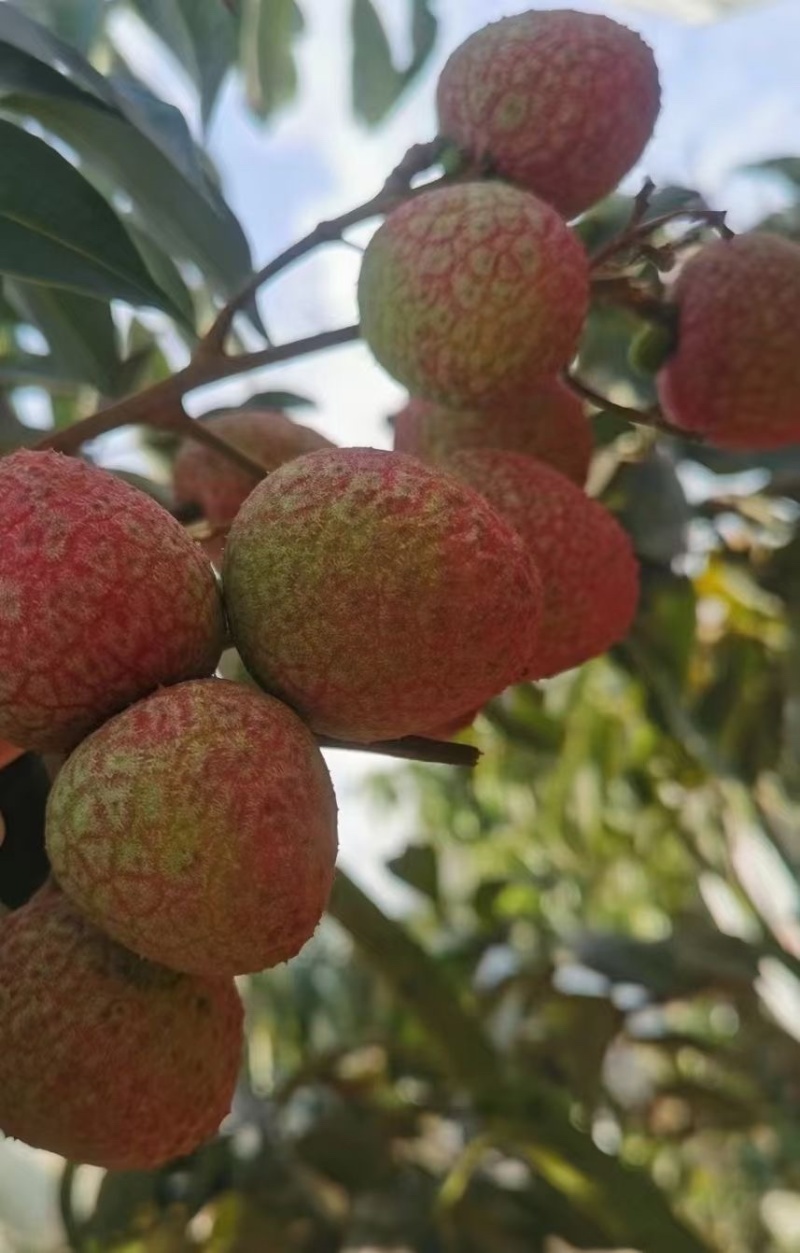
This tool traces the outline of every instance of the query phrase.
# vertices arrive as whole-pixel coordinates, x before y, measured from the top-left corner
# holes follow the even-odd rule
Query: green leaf
[[[149,305],[171,311],[171,302],[153,281],[124,228],[103,198],[70,163],[42,140],[9,123],[0,121],[0,147],[4,155],[0,170],[0,272],[24,279],[101,297],[123,299],[134,305]]]
[[[398,856],[388,861],[387,866],[396,876],[436,903],[440,900],[439,869],[436,851],[428,844],[422,845],[410,845]]]
[[[49,355],[39,355],[20,353],[0,355],[0,387],[37,386],[53,391],[71,391],[86,380],[66,362],[57,362]]]
[[[191,260],[201,268],[212,287],[226,297],[237,291],[253,270],[248,245],[241,227],[208,172],[207,163],[196,148],[180,113],[137,84],[107,82],[78,52],[7,4],[0,6],[0,91],[5,91],[4,108],[35,119],[73,148],[86,165],[86,176],[130,197],[140,221],[170,254]]]
[[[177,266],[170,255],[157,245],[146,232],[133,223],[128,223],[127,229],[142,258],[159,289],[169,297],[175,316],[179,318],[183,325],[195,335],[195,311],[191,294]]]
[[[21,56],[21,63],[32,60],[38,63],[42,71],[49,70],[52,78],[60,80],[60,89],[52,83],[53,93],[69,96],[84,96],[113,109],[116,105],[114,94],[104,79],[77,50],[38,23],[25,16],[17,7],[7,3],[0,6],[0,44],[4,45],[9,53],[15,52]]]
[[[249,251],[240,227],[231,213],[221,216],[202,198],[194,194],[177,168],[152,147],[147,139],[119,117],[68,101],[55,102],[27,96],[14,96],[6,99],[6,107],[33,117],[75,149],[110,186],[121,189],[131,197],[137,219],[169,254],[195,261],[212,287],[228,297],[238,290],[251,272]]]
[[[260,118],[265,119],[282,106],[290,102],[296,93],[298,81],[293,45],[296,37],[304,28],[303,14],[295,0],[244,0],[241,40],[241,59],[244,72],[248,104]]]
[[[356,117],[370,125],[375,125],[385,117],[397,100],[403,88],[403,78],[394,65],[389,41],[379,16],[371,0],[353,0],[351,12],[352,48],[352,78],[353,106]]]
[[[54,368],[69,371],[69,378],[79,378],[105,395],[114,396],[120,363],[116,334],[109,306],[101,301],[71,292],[14,280],[6,283],[7,294],[23,316],[41,331],[48,343]]]
[[[51,0],[15,0],[16,5],[31,19],[49,27],[55,35],[85,53],[90,50],[101,29],[104,6],[104,0],[58,0],[57,4]]]
[[[431,9],[430,0],[411,0],[411,34],[412,56],[406,69],[398,69],[394,62],[388,37],[372,0],[353,0],[351,11],[352,53],[352,86],[354,111],[357,117],[369,125],[375,125],[384,119],[405,89],[425,64],[433,48],[438,30],[438,21]]]
[[[134,6],[141,17],[167,46],[181,63],[193,81],[199,93],[204,124],[208,124],[220,88],[226,73],[237,60],[237,31],[233,15],[220,3],[198,4],[196,0],[175,0],[166,4],[161,0],[134,0]]]

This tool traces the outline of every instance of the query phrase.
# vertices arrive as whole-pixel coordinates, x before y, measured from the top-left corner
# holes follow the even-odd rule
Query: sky
[[[298,102],[264,128],[243,110],[240,85],[233,80],[225,88],[210,131],[210,150],[222,173],[227,194],[251,241],[255,262],[260,264],[317,223],[371,196],[410,145],[434,135],[433,101],[436,76],[448,53],[468,34],[490,20],[539,5],[510,0],[438,0],[441,29],[435,56],[414,89],[382,127],[370,132],[354,123],[350,107],[347,29],[348,0],[302,0],[308,26],[299,48],[301,90]],[[635,188],[647,173],[660,185],[675,183],[697,187],[715,206],[729,208],[734,227],[747,227],[783,202],[780,188],[736,171],[765,157],[800,153],[799,4],[794,0],[763,3],[713,25],[688,25],[652,11],[658,0],[624,4],[570,1],[570,7],[606,12],[638,29],[655,49],[663,85],[663,108],[654,139],[629,184]],[[363,346],[354,345],[213,390],[194,400],[194,412],[268,387],[294,390],[314,398],[318,407],[304,419],[338,442],[389,447],[385,417],[402,404],[403,392],[372,362]],[[329,754],[341,810],[342,865],[392,907],[402,907],[403,897],[380,863],[413,836],[413,815],[402,809],[390,815],[370,809],[363,800],[363,777],[376,768],[376,759],[362,754]],[[358,251],[335,245],[279,281],[263,298],[263,312],[276,341],[354,322]],[[0,1146],[0,1213],[47,1246],[55,1229],[51,1176],[44,1160],[19,1147]],[[128,57],[197,125],[197,109],[182,77],[133,23],[117,27]],[[407,36],[402,20],[408,6],[398,0],[376,0],[402,55]],[[125,436],[108,440],[102,453],[111,464],[125,458]],[[687,13],[700,15],[708,0],[664,0]],[[0,1225],[0,1253],[6,1252]]]

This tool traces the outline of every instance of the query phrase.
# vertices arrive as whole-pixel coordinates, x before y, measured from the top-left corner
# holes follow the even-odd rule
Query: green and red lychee
[[[225,680],[211,678],[165,688],[111,719],[78,746],[58,775],[47,806],[46,842],[54,875],[69,897],[96,925],[137,954],[177,970],[206,975],[230,975],[258,971],[290,959],[310,939],[322,916],[332,885],[337,847],[336,804],[328,771],[313,735],[293,712],[274,698]]]
[[[611,513],[553,468],[524,455],[490,450],[457,452],[447,464],[483,495],[518,531],[534,557],[541,573],[544,598],[543,615],[535,643],[535,654],[527,678],[545,678],[574,667],[606,651],[628,633],[636,611],[639,586],[638,567],[629,537]]]
[[[459,450],[489,448],[527,454],[551,465],[581,486],[585,483],[593,451],[592,427],[577,396],[558,379],[536,388],[533,393],[485,411],[447,408],[414,397],[394,418],[394,448],[432,462],[442,462]]]
[[[4,641],[0,668],[0,735],[26,748],[49,752],[69,749],[102,720],[162,684],[212,673],[221,652],[224,636],[224,614],[212,567],[178,523],[153,500],[105,471],[57,453],[20,451],[0,460],[0,637]]]
[[[58,890],[48,884],[22,909],[0,920],[0,1132],[78,1162],[119,1170],[153,1168],[193,1151],[216,1133],[231,1104],[242,1051],[242,1008],[233,982],[180,975],[142,960],[114,943],[84,919]]]
[[[542,198],[568,218],[578,215],[612,191],[638,160],[652,134],[661,105],[658,69],[651,50],[634,32],[605,16],[565,10],[532,11],[501,19],[476,32],[453,52],[440,77],[437,93],[440,132],[476,161],[487,164],[492,171]]]
[[[411,199],[390,214],[366,248],[359,280],[359,304],[364,338],[383,367],[414,394],[456,408],[484,408],[508,402],[558,373],[574,355],[587,311],[589,286],[588,263],[583,246],[554,209],[529,194],[496,182],[474,182],[434,190]]]
[[[258,480],[249,472],[197,440],[185,439],[179,448],[173,467],[174,495],[178,506],[195,506],[213,528],[222,528],[231,522]],[[297,423],[280,410],[240,409],[200,419],[208,429],[257,461],[268,471],[299,455],[333,445],[330,441],[313,429]],[[224,535],[218,535],[203,543],[204,549],[213,560],[219,560],[224,547]]]
[[[800,323],[800,245],[762,231],[705,244],[682,268],[671,294],[677,309],[677,349],[657,375],[659,398],[665,416],[675,426],[718,447],[733,449],[771,449],[800,441],[800,354],[797,343],[797,328]]]
[[[234,641],[246,665],[263,686],[293,706],[317,733],[367,743],[424,732],[479,706],[524,675],[530,667],[542,594],[536,567],[520,537],[481,496],[451,474],[399,453],[350,448],[313,453],[281,466],[248,497],[231,528],[223,568],[223,586]]]

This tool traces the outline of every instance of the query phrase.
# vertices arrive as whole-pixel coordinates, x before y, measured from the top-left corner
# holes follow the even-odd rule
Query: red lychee
[[[541,573],[545,607],[528,678],[545,678],[576,666],[604,652],[626,635],[632,622],[638,601],[638,567],[629,537],[610,512],[553,468],[524,455],[490,450],[459,452],[447,464],[487,497],[494,507],[516,527],[535,559]]]
[[[800,323],[800,245],[762,231],[706,244],[683,266],[672,293],[678,309],[678,349],[658,374],[659,399],[670,423],[717,446],[732,449],[769,449],[800,441],[800,355],[797,344],[797,328]]]
[[[478,161],[487,161],[493,171],[542,198],[571,219],[611,192],[641,155],[653,131],[661,103],[658,70],[650,48],[635,33],[605,16],[568,10],[531,11],[498,20],[470,36],[449,58],[439,80],[437,100],[441,133]]]
[[[437,189],[409,200],[390,215],[371,240],[364,255],[359,282],[359,300],[364,337],[380,363],[412,393],[454,407],[490,407],[510,401],[554,375],[572,359],[584,321],[588,302],[588,261],[582,244],[550,206],[526,193],[497,182],[473,183]]]
[[[483,703],[526,674],[532,654],[541,594],[537,570],[520,537],[478,494],[450,474],[398,453],[349,448],[309,454],[279,468],[250,495],[233,524],[225,554],[223,584],[234,640],[248,668],[264,686],[295,707],[317,732],[365,743],[420,733],[423,728],[440,725]]]
[[[173,468],[175,502],[180,506],[195,505],[213,527],[222,527],[231,522],[258,480],[254,476],[210,448],[194,440],[186,439],[179,448]],[[201,420],[211,431],[260,462],[268,472],[299,455],[332,445],[330,441],[313,429],[297,423],[281,411],[243,409],[219,414]],[[214,561],[220,560],[224,545],[224,535],[204,543],[204,549]]]
[[[585,483],[593,451],[592,427],[584,412],[582,403],[569,388],[555,379],[529,395],[485,411],[450,409],[414,397],[394,418],[394,449],[434,462],[440,462],[458,451],[473,448],[490,448],[528,454],[553,466],[581,486]]]
[[[153,500],[105,471],[57,453],[20,451],[0,460],[0,632],[4,644],[0,667],[0,734],[21,746],[47,752],[69,749],[104,719],[161,684],[212,673],[222,649],[225,625],[213,568],[175,520]]]
[[[140,955],[175,969],[206,975],[231,975],[261,970],[292,958],[312,935],[321,918],[332,884],[337,847],[335,799],[327,769],[313,736],[292,711],[271,697],[226,680],[210,679],[165,688],[104,724],[73,752],[58,775],[48,804],[46,838],[54,876],[77,906],[104,931]]]
[[[74,910],[62,893],[48,884],[25,907],[0,921],[0,1130],[9,1136],[76,1161],[119,1170],[153,1168],[190,1152],[213,1136],[230,1108],[242,1051],[242,1008],[233,982],[180,975],[142,960],[111,941]]]

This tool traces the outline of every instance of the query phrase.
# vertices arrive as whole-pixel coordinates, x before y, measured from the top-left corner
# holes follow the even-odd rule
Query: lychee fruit
[[[167,687],[111,719],[79,745],[58,774],[48,803],[46,840],[54,875],[71,899],[97,926],[138,954],[176,970],[210,976],[241,974],[265,969],[293,957],[312,935],[325,908],[332,884],[337,847],[336,804],[328,771],[312,734],[292,711],[272,697],[220,678]]]
[[[394,448],[432,462],[441,462],[458,451],[473,448],[490,448],[528,454],[553,466],[582,487],[585,483],[593,451],[593,432],[579,398],[559,380],[552,380],[529,394],[486,411],[447,408],[414,397],[394,418]]]
[[[476,492],[450,474],[400,453],[348,448],[313,453],[281,466],[250,495],[233,523],[225,553],[223,584],[234,641],[248,669],[263,686],[291,704],[317,732],[352,741],[372,742],[422,733],[484,703],[528,671],[542,596],[537,569],[519,535]]]
[[[363,335],[380,364],[412,393],[454,407],[490,407],[510,400],[559,372],[573,357],[586,314],[588,301],[588,259],[581,243],[551,206],[526,193],[497,182],[473,182],[442,188],[414,197],[392,212],[370,241],[363,259],[359,282],[359,301]]]
[[[491,23],[468,38],[450,55],[438,82],[437,103],[441,133],[477,161],[487,163],[494,172],[547,201],[568,219],[580,214],[612,191],[638,160],[652,134],[661,105],[658,69],[651,50],[636,33],[603,15],[564,10],[526,12]]]
[[[232,521],[241,505],[258,481],[253,475],[209,447],[194,440],[187,439],[182,442],[175,459],[173,473],[175,502],[180,506],[195,505],[212,527],[223,527]],[[275,410],[240,409],[199,420],[211,431],[256,460],[268,471],[299,455],[333,445],[315,430],[295,422],[283,412]],[[219,535],[203,543],[204,549],[214,561],[220,560],[225,536]]]
[[[800,441],[800,354],[797,343],[797,328],[800,323],[800,245],[760,231],[705,244],[682,268],[672,292],[678,315],[677,349],[657,375],[659,399],[665,415],[673,425],[720,448],[757,450],[775,448]]]
[[[0,740],[0,771],[7,765],[11,763],[24,753],[25,750],[4,740]]]
[[[498,512],[514,525],[533,555],[542,575],[544,610],[528,678],[544,678],[572,668],[604,652],[626,635],[632,622],[638,601],[638,567],[629,537],[611,513],[553,468],[525,455],[488,450],[458,452],[447,464],[487,498]]]
[[[0,1130],[9,1136],[76,1161],[113,1169],[148,1169],[185,1155],[212,1137],[230,1108],[242,1051],[242,1009],[233,981],[201,979],[172,972],[138,958],[113,942],[82,917],[56,888],[47,884],[24,908],[0,921]]]
[[[0,735],[26,748],[49,752],[69,749],[102,720],[162,684],[212,673],[224,643],[224,617],[213,568],[178,523],[152,499],[104,471],[58,453],[19,451],[0,461],[0,635],[4,644],[0,667]]]

